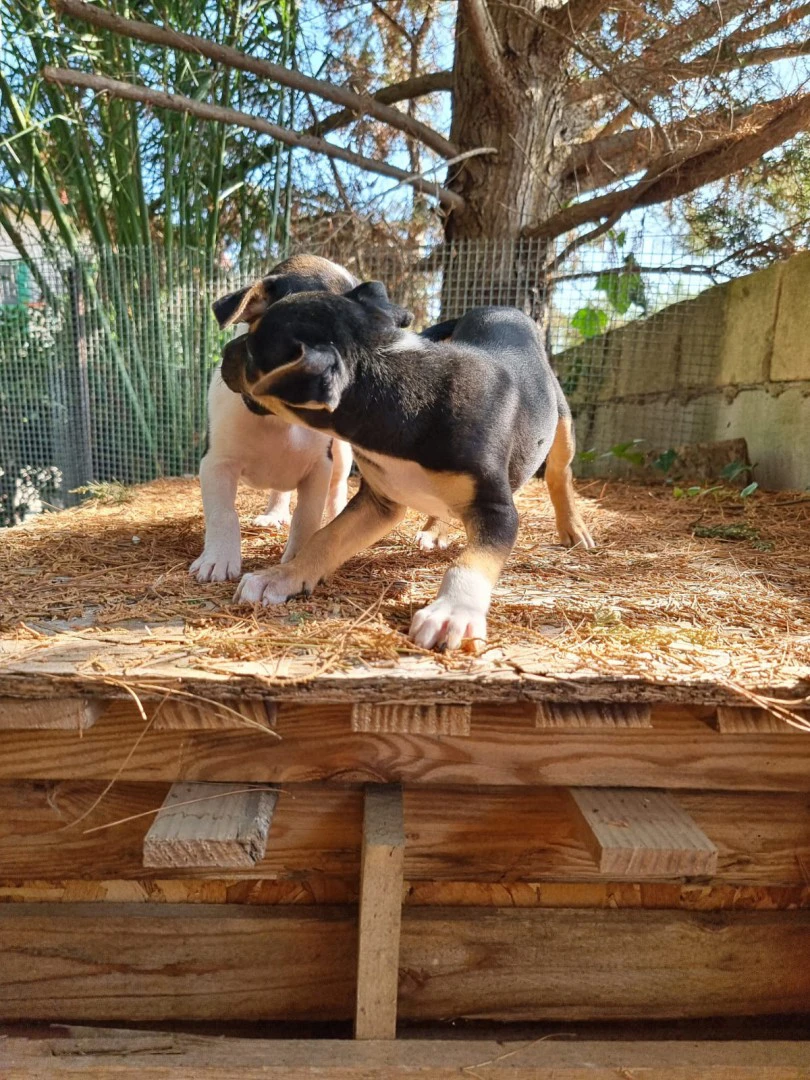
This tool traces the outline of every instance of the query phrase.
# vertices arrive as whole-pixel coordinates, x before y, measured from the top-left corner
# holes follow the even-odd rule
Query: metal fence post
[[[65,484],[67,504],[75,504],[77,496],[69,494],[70,490],[87,483],[93,479],[93,467],[91,413],[91,401],[88,372],[88,352],[85,317],[85,299],[83,285],[83,268],[80,255],[76,254],[67,272],[69,295],[71,339],[72,347],[69,351],[67,377],[68,398],[67,425],[72,452],[70,456],[70,482]]]

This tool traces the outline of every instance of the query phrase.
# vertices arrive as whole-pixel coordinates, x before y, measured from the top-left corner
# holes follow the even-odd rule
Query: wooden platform
[[[594,1045],[583,1058],[562,1050],[468,1068],[488,1059],[437,1047],[435,1061],[377,1048],[407,1023],[449,1020],[569,1022],[810,1014],[810,682],[806,663],[808,564],[796,521],[774,504],[760,524],[785,545],[776,556],[753,548],[731,556],[685,534],[686,514],[639,489],[588,507],[615,531],[599,561],[536,547],[540,516],[529,529],[492,621],[500,638],[484,657],[426,655],[408,646],[400,629],[408,609],[439,578],[442,559],[418,565],[406,533],[335,580],[319,598],[269,613],[236,612],[222,588],[189,583],[184,560],[198,540],[199,521],[169,513],[189,486],[155,485],[126,506],[73,511],[0,539],[5,566],[17,559],[0,635],[0,1021],[162,1024],[166,1022],[345,1022],[370,1049],[324,1053],[321,1076],[348,1079],[375,1075],[565,1077],[642,1075],[671,1080],[799,1077],[800,1064],[787,1048],[768,1059],[709,1048],[702,1059],[668,1057],[659,1047],[620,1056]],[[147,1077],[205,1076],[204,1051],[189,1041],[162,1055],[113,1032],[108,1048],[60,1052],[29,1039],[0,1040],[0,1077],[126,1074],[131,1056]],[[293,1047],[266,1059],[233,1044],[243,1075],[311,1076],[316,1064]],[[629,553],[625,518],[634,505],[640,550]],[[669,553],[682,577],[670,590],[673,570],[649,570]],[[730,565],[751,570],[738,596]],[[19,584],[27,577],[51,590],[43,594]]]
[[[448,552],[419,552],[413,540],[420,521],[414,514],[389,537],[352,560],[308,598],[259,612],[232,606],[233,583],[200,584],[186,573],[203,540],[199,486],[193,481],[161,481],[135,490],[130,501],[108,505],[93,503],[0,533],[0,574],[4,582],[0,621],[0,696],[37,699],[58,692],[75,696],[123,696],[126,686],[158,697],[163,686],[211,698],[251,695],[281,702],[356,703],[355,730],[395,731],[397,703],[421,703],[431,708],[477,703],[558,702],[757,705],[744,694],[759,691],[799,708],[810,693],[810,507],[788,493],[740,498],[674,499],[670,489],[601,481],[579,485],[582,509],[601,546],[595,553],[558,548],[545,488],[534,482],[519,494],[520,536],[494,594],[490,617],[490,646],[482,657],[427,654],[409,643],[405,634],[414,608],[433,599],[447,565],[460,548],[458,531]],[[258,493],[241,495],[244,570],[252,570],[277,561],[284,536],[247,524],[261,504]],[[468,723],[461,712],[441,718],[445,734],[457,734]],[[696,521],[718,535],[695,536]],[[439,733],[437,713],[423,733]],[[366,715],[370,702],[390,711]],[[193,697],[174,704],[194,708]]]

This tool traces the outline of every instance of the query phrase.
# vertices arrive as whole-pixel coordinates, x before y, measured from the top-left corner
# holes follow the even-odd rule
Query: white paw
[[[234,597],[234,603],[269,606],[284,603],[289,599],[305,591],[304,583],[299,575],[282,566],[276,566],[264,571],[246,574],[242,577]]]
[[[476,606],[446,597],[440,597],[435,601],[414,614],[408,636],[416,644],[426,649],[436,648],[453,650],[459,648],[465,640],[472,641],[474,650],[478,651],[486,641],[487,635],[486,615]]]
[[[558,534],[561,544],[568,548],[579,548],[587,550],[594,550],[597,546],[582,519],[577,515],[563,524],[558,524]]]
[[[271,529],[278,531],[289,527],[291,523],[291,514],[287,511],[276,511],[258,515],[252,519],[252,523],[254,526]]]
[[[449,532],[442,522],[430,529],[424,529],[419,531],[416,535],[416,543],[419,549],[423,551],[431,551],[435,549],[443,550],[448,547],[450,541]]]
[[[240,549],[238,545],[234,548],[206,548],[203,552],[190,566],[189,573],[195,576],[199,582],[220,582],[238,578],[241,570],[241,558]]]

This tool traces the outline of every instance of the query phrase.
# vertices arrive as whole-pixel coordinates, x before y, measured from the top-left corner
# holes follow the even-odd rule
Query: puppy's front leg
[[[332,461],[325,451],[322,456],[298,485],[296,506],[292,519],[288,540],[280,562],[286,563],[293,559],[306,542],[317,532],[321,525],[332,471]]]
[[[318,583],[333,573],[350,557],[388,534],[404,517],[406,508],[378,496],[363,480],[359,491],[338,517],[314,534],[291,561],[258,573],[248,574],[242,578],[235,597],[235,602],[267,605],[283,603],[294,596],[302,594],[309,595]]]
[[[240,469],[230,462],[219,460],[209,454],[203,458],[200,467],[200,479],[205,519],[205,539],[203,552],[190,566],[189,572],[195,575],[200,582],[229,580],[238,577],[241,569],[240,526],[235,504]]]
[[[518,529],[518,515],[508,488],[499,498],[475,502],[463,519],[468,538],[468,548],[445,574],[436,600],[413,615],[409,633],[411,640],[424,648],[457,649],[465,639],[472,639],[479,647],[487,638],[487,617],[493,587],[516,540]]]

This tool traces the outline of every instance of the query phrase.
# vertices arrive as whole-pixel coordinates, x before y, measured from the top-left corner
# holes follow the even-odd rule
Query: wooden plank
[[[42,696],[50,692],[110,696],[109,679],[125,682],[146,696],[161,697],[155,686],[171,686],[206,697],[230,698],[255,694],[263,680],[277,680],[272,693],[279,701],[305,703],[314,700],[340,702],[405,700],[426,705],[438,700],[494,704],[512,704],[530,699],[538,700],[639,702],[694,705],[739,704],[739,693],[721,678],[697,667],[693,672],[658,681],[642,674],[598,672],[581,664],[555,664],[552,678],[547,657],[521,649],[513,668],[498,660],[478,659],[451,671],[440,660],[422,656],[401,656],[394,666],[357,665],[347,670],[321,672],[313,655],[274,657],[265,661],[222,660],[208,667],[196,666],[194,649],[176,628],[166,627],[157,634],[118,630],[67,643],[57,634],[52,643],[38,642],[35,651],[28,642],[0,638],[0,696]],[[806,674],[800,670],[776,674],[768,688],[769,694],[788,700],[805,698],[810,688]],[[104,649],[105,667],[102,673],[96,668],[100,646]]]
[[[710,913],[581,909],[510,910],[405,908],[402,923],[399,998],[400,1021],[460,1017],[499,1020],[649,1019],[806,1013],[810,992],[810,911]],[[0,1020],[126,1022],[349,1019],[355,999],[356,929],[351,908],[275,908],[133,904],[109,905],[100,919],[98,904],[0,904]]]
[[[717,871],[718,855],[716,847],[671,794],[666,792],[640,789],[579,788],[569,790],[584,842],[597,861],[600,873],[637,880],[672,877],[713,876]]]
[[[400,788],[374,786],[366,789],[365,796],[361,866],[355,1039],[390,1039],[396,1036],[397,996],[405,840],[402,792]]]
[[[410,881],[476,881],[502,884],[605,880],[575,828],[569,796],[562,789],[538,787],[446,790],[435,785],[404,788],[408,838],[405,855],[405,877]],[[77,827],[65,829],[97,802],[105,786],[102,781],[24,782],[0,782],[0,877],[12,890],[18,882],[74,880],[77,890],[83,878],[91,881],[164,879],[166,874],[145,874],[142,865],[143,839],[169,788],[165,783],[117,782]],[[810,793],[701,792],[680,791],[677,801],[719,848],[715,884],[754,888],[810,885]],[[255,868],[230,871],[231,879],[264,877],[291,881],[358,880],[363,807],[361,790],[343,785],[284,785],[273,816],[272,837],[264,858]],[[217,878],[216,872],[177,870],[171,877]]]
[[[455,1080],[467,1076],[498,1080],[654,1080],[807,1080],[810,1042],[801,1040],[632,1040],[552,1039],[504,1033],[499,1037],[460,1039],[423,1038],[383,1041],[245,1039],[144,1031],[120,1031],[101,1029],[64,1029],[45,1038],[11,1035],[0,1043],[0,1066],[4,1080],[62,1080],[79,1077],[89,1080],[110,1080],[111,1076],[146,1080],[398,1080]]]
[[[46,698],[18,699],[5,697],[0,699],[0,730],[19,731],[44,730],[64,730],[83,731],[91,727],[106,708],[106,701],[98,698]]]
[[[274,727],[277,709],[274,702],[262,699],[258,700],[246,698],[227,700],[221,703],[215,701],[199,702],[187,699],[173,698],[157,704],[149,712],[154,713],[153,730],[158,731],[237,730],[270,728]]]
[[[158,814],[146,834],[143,847],[143,865],[147,868],[253,868],[264,858],[271,823],[278,796],[271,790],[250,790],[239,784],[177,783],[171,787]]]
[[[652,726],[650,705],[643,703],[577,702],[568,703],[546,701],[536,703],[535,725],[539,728],[550,728],[566,730],[630,728],[648,728]]]
[[[353,1014],[356,961],[356,924],[353,910],[340,907],[307,908],[122,904],[105,906],[102,918],[97,903],[80,904],[5,904],[0,911],[0,1020],[104,1020],[119,1021],[222,1020],[236,1017],[246,1020],[348,1020]]]
[[[530,881],[486,882],[463,880],[420,881],[404,879],[403,902],[406,907],[557,908],[650,909],[701,911],[781,911],[810,909],[810,886],[745,886],[722,884],[687,884],[667,882],[534,882]],[[281,881],[258,878],[175,878],[161,877],[138,880],[0,880],[0,903],[61,903],[226,904],[276,906],[346,905],[359,903],[359,880],[316,876]]]
[[[744,733],[787,734],[796,733],[796,729],[767,710],[754,707],[717,706],[714,716],[714,724],[717,730],[724,734],[735,734]],[[810,724],[810,712],[795,710],[798,715],[806,719]]]
[[[453,786],[480,784],[490,786],[526,785],[601,786],[796,791],[810,791],[810,739],[801,731],[790,735],[742,735],[722,739],[702,722],[688,714],[667,726],[648,729],[610,729],[575,732],[534,729],[522,708],[503,708],[486,713],[486,725],[476,716],[473,734],[467,738],[364,734],[350,732],[350,709],[344,705],[281,705],[276,728],[280,740],[262,731],[149,732],[135,745],[145,725],[131,710],[108,711],[80,741],[74,733],[54,731],[35,741],[22,732],[0,732],[0,779],[110,779],[121,774],[123,779],[282,783],[321,781],[413,783]]]
[[[401,1021],[459,1017],[500,1021],[669,1018],[806,1013],[810,996],[810,911],[703,913],[665,911],[426,909],[405,909],[402,929],[399,1013]]]
[[[471,724],[471,706],[467,704],[446,704],[416,705],[395,702],[377,704],[363,701],[352,706],[351,727],[353,731],[360,732],[405,734],[429,736],[465,736],[470,734]]]

